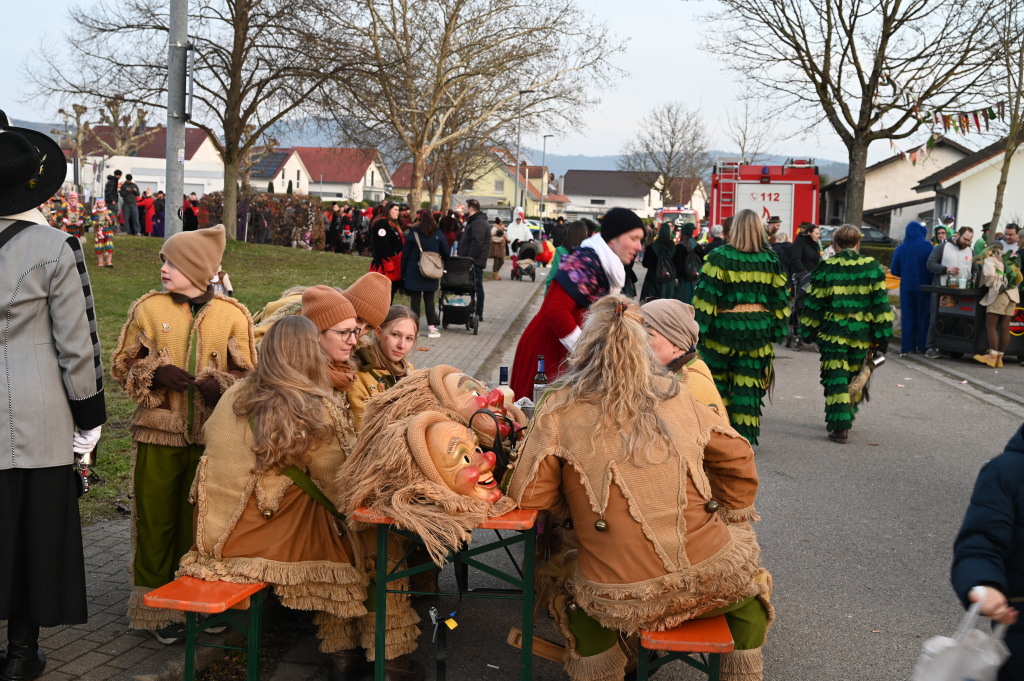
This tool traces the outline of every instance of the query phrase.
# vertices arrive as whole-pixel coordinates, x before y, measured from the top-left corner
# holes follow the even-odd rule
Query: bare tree
[[[722,10],[708,16],[716,36],[730,35],[727,51],[718,40],[706,40],[704,47],[756,88],[769,94],[789,117],[803,120],[812,128],[827,122],[847,148],[849,164],[846,201],[846,221],[859,225],[862,219],[867,151],[872,141],[907,138],[930,120],[930,111],[962,107],[984,77],[984,46],[990,41],[991,27],[986,18],[998,0],[981,0],[969,3],[953,0],[717,0]]]
[[[726,113],[726,121],[722,132],[738,151],[741,158],[750,164],[757,164],[769,155],[772,143],[777,140],[777,120],[760,113],[752,103],[752,96],[742,96],[741,101],[741,110],[729,107]]]
[[[306,4],[275,0],[192,0],[189,4],[189,28],[195,62],[195,105],[190,122],[206,132],[222,157],[224,168],[224,221],[231,236],[235,231],[239,169],[250,149],[269,137],[274,125],[299,108],[329,79],[337,79],[345,65],[336,56],[328,64],[318,58],[328,37],[315,29],[318,15],[307,11]],[[103,3],[71,12],[73,29],[65,39],[75,58],[75,68],[69,69],[58,53],[40,48],[27,73],[34,84],[36,97],[69,100],[103,101],[113,89],[125,103],[160,110],[166,110],[167,51],[153,48],[166,45],[168,30],[168,0],[124,0],[114,3]]]
[[[990,234],[999,231],[1008,176],[1013,159],[1024,140],[1024,41],[1024,3],[1020,0],[1009,0],[1000,7],[996,19],[996,39],[992,63],[1001,98],[1005,98],[1006,124],[1006,134],[999,179],[996,189]]]
[[[335,44],[340,53],[359,62],[331,90],[346,92],[346,96],[330,98],[340,115],[357,118],[373,129],[385,132],[403,144],[413,165],[410,203],[419,206],[426,161],[440,146],[472,134],[485,138],[518,118],[520,91],[532,90],[521,98],[524,131],[543,120],[547,130],[579,126],[581,113],[594,102],[594,94],[614,70],[607,60],[622,48],[603,25],[590,20],[574,0],[348,0],[347,11],[336,12],[336,0],[319,0],[329,35],[345,36]],[[456,112],[468,108],[475,113],[453,124]]]
[[[617,161],[618,169],[631,173],[639,182],[660,193],[663,203],[689,201],[689,197],[676,197],[671,195],[674,180],[703,177],[710,164],[706,126],[698,110],[692,109],[684,103],[676,101],[659,104],[645,117],[640,121],[638,134],[624,146]]]

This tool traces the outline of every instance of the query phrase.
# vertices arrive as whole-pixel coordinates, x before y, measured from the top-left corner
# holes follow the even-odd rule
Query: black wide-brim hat
[[[47,201],[61,188],[67,173],[67,166],[64,154],[57,142],[47,135],[33,130],[11,126],[7,115],[0,109],[0,215],[10,215],[37,207]]]

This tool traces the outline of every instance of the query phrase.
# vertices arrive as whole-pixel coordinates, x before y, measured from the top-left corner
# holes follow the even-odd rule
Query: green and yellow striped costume
[[[885,285],[885,274],[880,264],[873,258],[848,248],[823,262],[812,274],[804,311],[800,318],[801,333],[809,340],[815,337],[821,356],[820,376],[826,400],[825,419],[829,431],[850,430],[858,406],[850,402],[849,383],[860,371],[869,351],[885,351],[892,333],[893,313]]]
[[[728,412],[731,425],[754,445],[758,442],[763,401],[770,379],[774,354],[773,343],[784,341],[788,316],[787,277],[781,262],[772,250],[750,253],[742,252],[727,244],[711,251],[706,258],[694,294],[695,317],[700,327],[699,353],[709,368]]]

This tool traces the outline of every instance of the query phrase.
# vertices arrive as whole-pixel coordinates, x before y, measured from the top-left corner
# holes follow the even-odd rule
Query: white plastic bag
[[[925,641],[920,657],[915,668],[912,681],[994,681],[1000,668],[1009,656],[1009,651],[1003,640],[1007,626],[995,624],[991,636],[974,627],[981,605],[980,600],[972,605],[964,617],[954,637],[936,636]]]

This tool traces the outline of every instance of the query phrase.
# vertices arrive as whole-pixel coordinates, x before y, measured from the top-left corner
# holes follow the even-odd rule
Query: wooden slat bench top
[[[266,583],[243,584],[223,581],[209,581],[183,576],[146,594],[143,599],[144,604],[150,607],[208,614],[217,614],[237,605],[254,594],[267,587]]]

